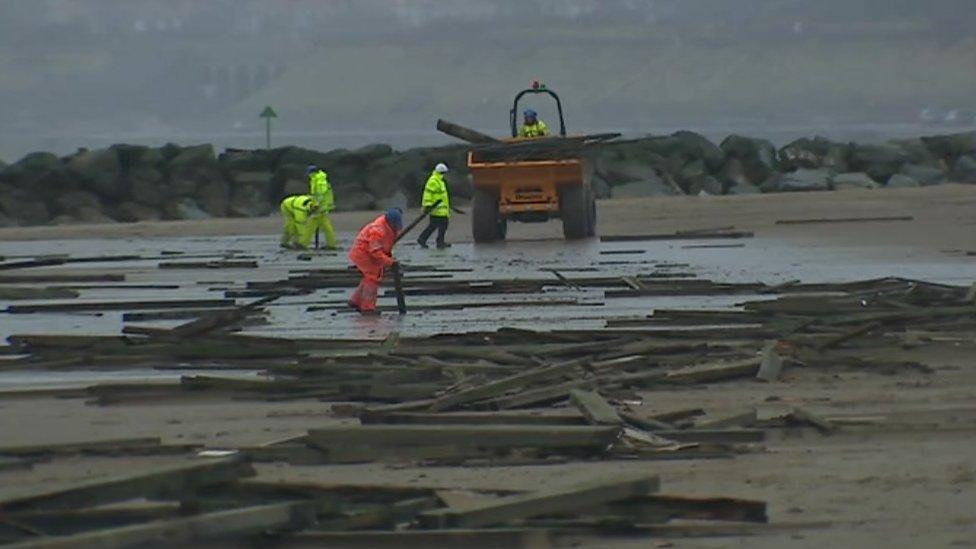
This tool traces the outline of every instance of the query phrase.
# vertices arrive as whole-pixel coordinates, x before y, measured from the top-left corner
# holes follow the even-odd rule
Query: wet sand
[[[408,464],[325,466],[259,465],[261,478],[482,489],[513,489],[573,477],[581,480],[619,470],[645,470],[662,475],[662,493],[730,496],[768,500],[771,523],[799,527],[758,536],[667,540],[581,539],[585,547],[919,547],[972,546],[976,537],[976,376],[976,341],[936,341],[929,345],[892,351],[891,360],[921,362],[935,372],[790,368],[776,384],[741,381],[644,391],[642,409],[654,413],[700,405],[710,417],[725,417],[772,401],[802,406],[829,418],[865,421],[828,437],[809,431],[765,442],[765,451],[716,460],[578,462],[564,465],[484,468],[413,467]],[[976,186],[949,185],[919,189],[725,197],[689,197],[600,202],[600,234],[648,234],[723,227],[755,232],[754,239],[609,243],[560,241],[558,224],[513,226],[508,244],[471,246],[466,218],[455,216],[449,238],[459,244],[445,252],[426,251],[409,244],[398,251],[406,263],[472,268],[456,277],[551,277],[538,269],[590,266],[603,274],[691,271],[700,279],[775,282],[797,278],[813,282],[904,276],[968,286],[976,279],[976,220]],[[348,420],[332,417],[330,404],[313,402],[233,402],[153,403],[98,407],[79,399],[0,398],[0,431],[5,446],[155,435],[170,443],[194,442],[217,448],[256,444],[303,434],[310,428]],[[343,254],[319,254],[309,263],[276,248],[278,220],[266,219],[95,226],[0,229],[0,255],[154,253],[176,247],[189,253],[215,253],[231,249],[261,258],[262,269],[195,273],[161,271],[153,261],[30,270],[126,272],[127,283],[172,282],[178,296],[201,297],[213,293],[207,288],[234,285],[245,279],[277,279],[295,269],[345,266]],[[574,297],[604,302],[599,306],[482,309],[418,313],[402,321],[385,317],[367,324],[331,305],[343,296],[319,291],[273,309],[271,324],[247,328],[249,333],[295,337],[358,337],[380,339],[393,330],[421,335],[446,329],[491,329],[504,326],[576,325],[594,327],[606,316],[644,315],[656,307],[714,308],[734,305],[713,300],[666,299],[604,300],[599,295]],[[43,482],[50,485],[159,462],[160,458],[72,458],[36,465],[32,471],[0,471],[0,496]],[[0,315],[0,333],[119,333],[119,315],[55,319],[52,315]],[[776,220],[908,216],[913,220],[863,223],[776,224]],[[345,244],[371,213],[338,214],[334,220]],[[79,299],[125,298],[124,291],[84,294]],[[410,301],[418,305],[444,302],[435,295]],[[544,297],[559,300],[567,295],[556,289]],[[325,309],[305,312],[314,301]],[[742,247],[686,247],[734,244]]]

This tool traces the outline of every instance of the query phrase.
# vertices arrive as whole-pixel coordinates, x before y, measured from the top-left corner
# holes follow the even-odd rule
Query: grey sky
[[[399,147],[446,141],[431,129],[439,116],[494,132],[503,132],[512,95],[537,78],[562,94],[570,131],[622,129],[629,133],[657,132],[683,127],[714,133],[743,131],[785,138],[793,133],[909,132],[926,130],[920,114],[939,126],[953,110],[976,108],[976,2],[964,0],[169,0],[0,0],[0,158],[9,161],[30,150],[47,149],[62,153],[79,146],[99,146],[115,142],[213,141],[219,146],[261,147],[263,139],[259,110],[271,103],[282,116],[276,123],[276,140],[321,148],[386,140]],[[539,104],[543,117],[553,117],[549,104]]]

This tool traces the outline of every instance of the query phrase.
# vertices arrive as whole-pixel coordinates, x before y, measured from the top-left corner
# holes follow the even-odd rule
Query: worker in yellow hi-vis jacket
[[[313,197],[306,195],[294,195],[286,197],[281,203],[280,208],[284,226],[283,235],[281,239],[281,246],[287,248],[293,248],[308,249],[312,236],[312,230],[310,220],[315,208]]]
[[[312,165],[307,167],[307,173],[309,180],[309,194],[313,199],[316,210],[310,220],[310,233],[315,235],[321,230],[325,235],[327,249],[337,249],[336,236],[329,215],[335,208],[333,191],[328,181],[326,172],[316,166]]]

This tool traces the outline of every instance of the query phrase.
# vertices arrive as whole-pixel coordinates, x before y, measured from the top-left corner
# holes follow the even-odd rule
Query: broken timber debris
[[[515,519],[562,513],[610,501],[636,496],[644,496],[656,491],[659,485],[658,477],[641,474],[621,475],[613,478],[587,482],[561,488],[555,488],[525,495],[509,496],[459,509],[444,509],[422,513],[418,518],[422,526],[432,528],[468,528],[501,524]]]

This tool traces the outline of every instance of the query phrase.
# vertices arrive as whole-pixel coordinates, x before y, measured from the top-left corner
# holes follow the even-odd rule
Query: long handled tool
[[[391,269],[394,281],[394,289],[397,302],[398,311],[400,315],[405,315],[407,311],[402,284],[402,272],[398,263]],[[430,211],[441,203],[441,199],[437,201],[400,232],[394,241],[394,245],[398,242],[411,230],[428,217]]]
[[[439,199],[433,203],[430,207],[425,209],[425,211],[406,227],[404,228],[396,238],[394,244],[398,242],[410,231],[429,216],[430,212],[439,205],[443,201]]]

